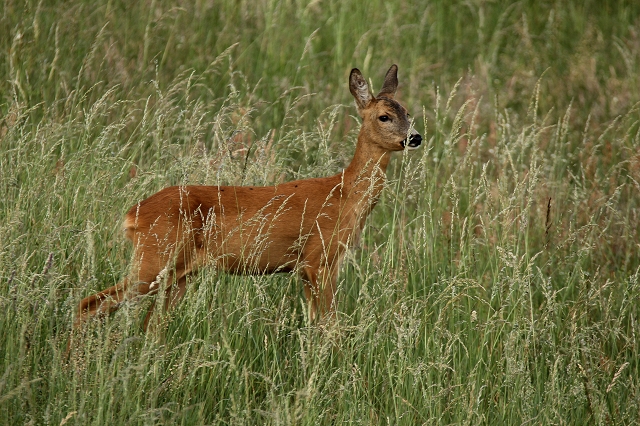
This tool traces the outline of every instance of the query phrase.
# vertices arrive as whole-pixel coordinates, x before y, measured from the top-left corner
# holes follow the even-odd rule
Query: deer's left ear
[[[354,97],[356,102],[358,112],[362,117],[362,112],[369,104],[374,98],[369,89],[369,87],[366,81],[359,70],[357,68],[353,68],[350,74],[349,83],[350,91]]]
[[[395,64],[390,67],[386,75],[383,86],[378,96],[379,97],[383,96],[391,98],[394,98],[398,85],[398,81],[397,74],[398,68]]]

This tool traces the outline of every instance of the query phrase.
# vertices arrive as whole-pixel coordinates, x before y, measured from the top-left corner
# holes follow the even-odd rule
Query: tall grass
[[[476,2],[238,1],[173,4],[159,0],[148,2],[3,2],[0,22],[0,424],[523,424],[635,424],[640,418],[638,317],[640,313],[640,214],[639,7],[632,2]],[[339,276],[338,321],[330,324],[306,323],[301,284],[295,276],[238,277],[205,270],[190,282],[190,292],[161,329],[144,335],[139,325],[150,299],[128,304],[105,321],[88,324],[68,358],[65,354],[75,307],[83,296],[117,282],[126,272],[131,250],[120,235],[121,216],[130,206],[168,184],[266,184],[335,173],[350,162],[358,127],[347,86],[348,70],[357,65],[379,88],[385,70],[394,62],[400,66],[400,98],[409,108],[426,140],[420,151],[395,155],[382,199],[369,218],[360,243],[348,253]]]

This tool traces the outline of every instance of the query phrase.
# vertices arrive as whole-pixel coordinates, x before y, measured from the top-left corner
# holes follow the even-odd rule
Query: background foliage
[[[630,1],[480,1],[235,0],[183,2],[6,1],[0,7],[0,421],[4,424],[454,424],[635,424],[640,418],[640,373],[638,364],[640,163],[639,89],[640,5]],[[130,250],[119,233],[122,215],[132,204],[169,184],[272,184],[291,179],[334,174],[349,163],[358,127],[346,81],[351,67],[359,67],[377,89],[392,62],[400,65],[398,97],[412,112],[426,140],[421,151],[396,156],[389,172],[389,185],[368,222],[360,246],[351,251],[340,274],[339,319],[334,325],[305,323],[300,282],[294,276],[236,277],[205,270],[193,281],[190,292],[162,330],[144,335],[138,326],[148,301],[128,305],[106,321],[90,324],[68,358],[65,353],[76,304],[83,296],[117,282],[126,271]]]

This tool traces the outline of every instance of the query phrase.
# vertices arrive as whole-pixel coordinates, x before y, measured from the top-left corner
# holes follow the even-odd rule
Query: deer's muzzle
[[[422,142],[422,138],[420,134],[416,133],[412,134],[404,140],[401,143],[403,147],[416,148],[420,146]]]

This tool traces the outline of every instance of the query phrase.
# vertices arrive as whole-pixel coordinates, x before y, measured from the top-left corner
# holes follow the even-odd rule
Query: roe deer
[[[349,86],[362,121],[354,156],[348,167],[335,176],[300,180],[268,187],[222,186],[174,186],[166,188],[133,206],[124,217],[124,231],[135,247],[130,274],[119,284],[83,299],[79,304],[75,327],[96,314],[113,312],[126,299],[159,291],[162,280],[166,279],[165,298],[165,312],[173,307],[185,294],[187,276],[208,265],[232,274],[262,274],[282,272],[298,272],[305,282],[305,292],[311,318],[334,311],[333,301],[340,262],[349,244],[358,237],[366,218],[376,203],[383,188],[391,152],[420,146],[422,138],[413,128],[406,109],[393,99],[398,85],[397,66],[393,65],[387,72],[381,92],[374,97],[360,71],[354,68],[350,73]],[[144,321],[146,330],[153,306]]]

